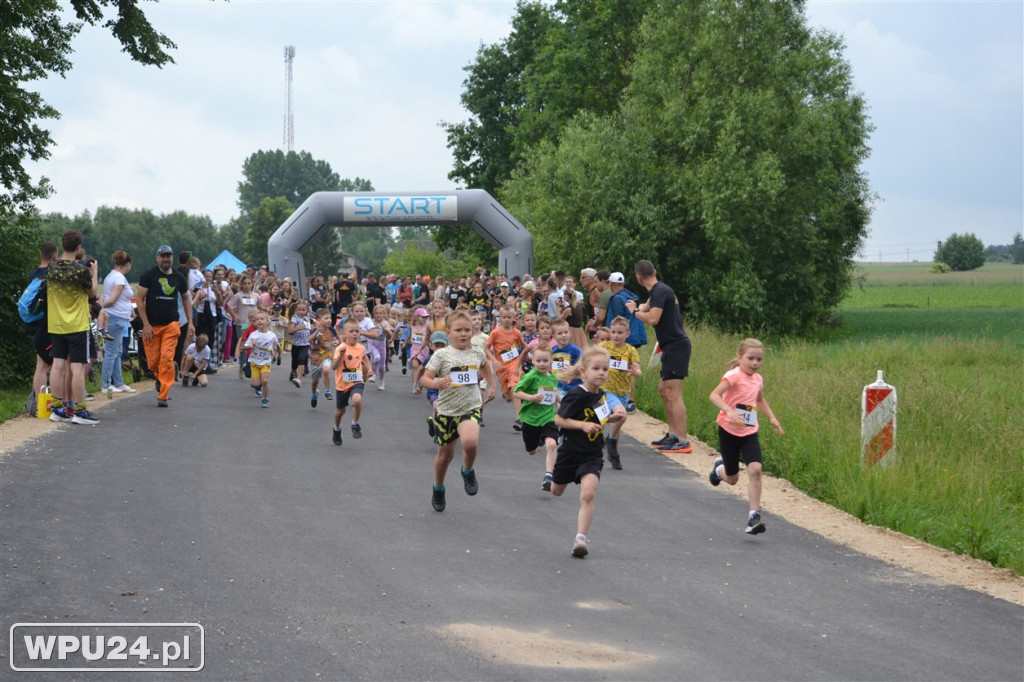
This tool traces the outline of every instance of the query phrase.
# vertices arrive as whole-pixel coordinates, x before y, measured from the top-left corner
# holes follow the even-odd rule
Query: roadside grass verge
[[[838,507],[868,523],[888,527],[945,548],[1024,573],[1024,472],[1024,393],[1024,372],[1018,348],[1004,340],[908,334],[891,338],[855,339],[830,343],[764,339],[767,349],[764,367],[765,395],[787,433],[779,437],[771,428],[761,428],[766,470],[787,480],[814,497]],[[689,378],[684,387],[690,433],[717,448],[716,410],[707,399],[737,351],[741,337],[698,327],[689,331],[694,345]],[[860,460],[860,399],[863,386],[874,381],[879,368],[899,392],[896,459],[888,465],[865,469]],[[637,401],[640,408],[663,420],[665,416],[657,394],[658,372],[652,368],[637,384]],[[651,347],[642,352],[645,367]]]

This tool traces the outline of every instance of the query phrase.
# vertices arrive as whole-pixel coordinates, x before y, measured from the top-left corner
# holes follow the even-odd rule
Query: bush
[[[952,268],[944,262],[936,262],[928,269],[928,273],[935,274],[943,274],[951,272]]]
[[[0,365],[0,387],[24,386],[26,378],[30,378],[35,367],[34,353],[27,337],[23,332],[23,325],[17,310],[17,301],[28,282],[28,274],[36,263],[40,241],[39,233],[33,228],[13,218],[0,216],[0,253],[4,253],[4,268],[0,269],[0,330],[0,355],[4,360]]]
[[[934,261],[947,264],[954,271],[966,271],[975,269],[982,266],[985,262],[984,245],[973,233],[967,233],[960,235],[954,232],[945,242],[941,243],[935,254]]]

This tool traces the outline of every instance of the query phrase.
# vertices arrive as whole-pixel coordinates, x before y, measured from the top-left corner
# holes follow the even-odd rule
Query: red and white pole
[[[883,382],[883,371],[878,370],[877,381],[864,387],[862,395],[862,461],[869,467],[882,461],[895,451],[896,429],[897,396],[895,387]]]

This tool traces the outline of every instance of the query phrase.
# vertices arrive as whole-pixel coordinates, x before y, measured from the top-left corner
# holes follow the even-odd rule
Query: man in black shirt
[[[342,278],[335,286],[335,298],[336,314],[340,312],[341,308],[350,306],[355,299],[355,295],[358,290],[357,284],[346,273]]]
[[[374,273],[367,274],[366,295],[366,301],[368,312],[371,316],[376,305],[387,303],[387,294],[383,287],[381,287]]]
[[[652,442],[660,451],[684,453],[691,452],[692,448],[687,437],[686,408],[682,396],[683,380],[687,376],[691,349],[691,343],[682,326],[681,313],[677,297],[671,288],[657,279],[655,268],[650,261],[642,260],[635,264],[635,273],[638,283],[649,291],[648,302],[638,306],[636,301],[628,301],[626,306],[637,318],[653,327],[662,352],[661,376],[658,391],[663,403],[670,430],[662,439]]]
[[[186,278],[179,272],[173,269],[173,252],[170,246],[162,245],[156,250],[157,265],[141,275],[137,292],[138,312],[143,324],[143,341],[148,365],[156,373],[158,382],[158,407],[168,407],[169,388],[175,381],[174,354],[180,333],[178,305],[179,297],[182,304],[187,322],[186,337],[191,337],[194,332],[192,321],[191,301]]]

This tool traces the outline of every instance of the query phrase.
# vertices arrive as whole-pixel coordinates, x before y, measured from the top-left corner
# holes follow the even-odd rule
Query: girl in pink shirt
[[[781,436],[784,432],[763,395],[763,380],[758,372],[763,362],[764,346],[758,339],[745,339],[740,345],[738,353],[719,384],[708,397],[720,411],[717,419],[721,457],[715,459],[709,478],[712,485],[717,486],[723,481],[734,486],[739,480],[739,463],[741,455],[746,465],[748,476],[749,509],[746,533],[755,535],[766,531],[760,511],[762,456],[758,435],[758,416],[762,413]]]

